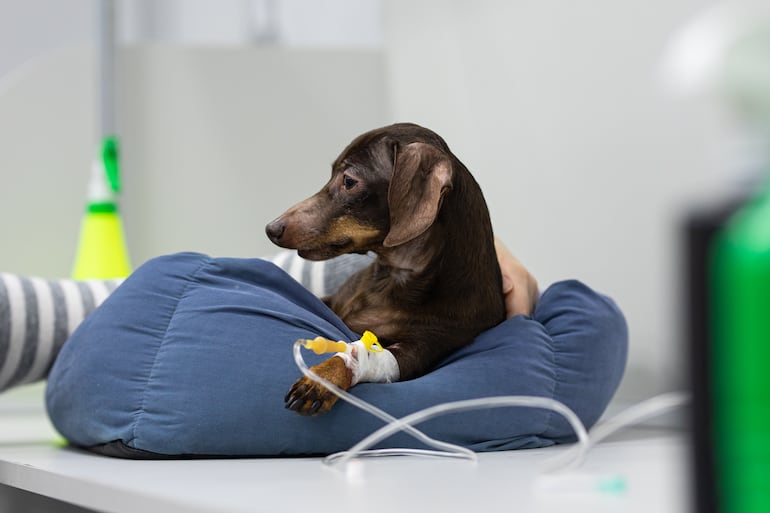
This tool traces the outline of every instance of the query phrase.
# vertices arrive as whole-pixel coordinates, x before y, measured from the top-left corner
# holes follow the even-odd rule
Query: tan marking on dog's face
[[[290,208],[282,217],[287,225],[280,244],[284,248],[297,249],[302,257],[312,260],[319,260],[331,258],[344,253],[355,252],[364,252],[374,249],[380,245],[385,235],[384,231],[368,225],[348,215],[343,215],[332,220],[326,224],[324,220],[324,216],[319,214],[319,200],[320,196],[316,195]]]
[[[325,236],[329,240],[338,240],[349,239],[352,246],[357,250],[369,249],[372,244],[381,242],[384,235],[381,230],[365,224],[350,216],[344,216],[334,220],[327,231]]]

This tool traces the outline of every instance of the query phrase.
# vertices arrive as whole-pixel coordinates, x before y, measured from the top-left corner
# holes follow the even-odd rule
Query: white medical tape
[[[337,353],[343,360],[348,368],[352,371],[352,381],[351,386],[361,382],[382,383],[390,383],[399,379],[400,373],[398,363],[393,354],[387,349],[378,352],[368,351],[361,340],[348,344],[348,348],[346,352],[341,352]]]

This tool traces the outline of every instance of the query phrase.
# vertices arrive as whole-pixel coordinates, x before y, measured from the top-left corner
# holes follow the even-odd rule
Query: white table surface
[[[423,511],[460,512],[484,511],[549,512],[633,512],[680,513],[689,511],[686,432],[668,429],[632,429],[597,445],[577,472],[555,475],[542,472],[543,464],[569,447],[480,454],[477,462],[407,457],[357,461],[347,473],[327,468],[316,458],[160,461],[137,461],[112,459],[55,445],[56,436],[41,409],[9,406],[7,400],[0,404],[0,483],[90,509],[114,513],[131,512],[295,512],[306,508],[318,512],[364,511],[369,512]],[[600,490],[608,482],[613,490]]]

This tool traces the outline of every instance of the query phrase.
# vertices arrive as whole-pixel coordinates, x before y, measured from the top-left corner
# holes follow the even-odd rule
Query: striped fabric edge
[[[49,280],[33,277],[25,277],[8,273],[0,273],[0,390],[14,386],[36,381],[46,376],[59,350],[66,340],[88,314],[109,296],[122,280],[96,280],[84,281],[62,280]]]

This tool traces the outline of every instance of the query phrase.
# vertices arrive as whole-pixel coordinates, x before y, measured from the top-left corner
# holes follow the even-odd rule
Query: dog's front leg
[[[372,333],[365,333],[361,340],[348,344],[341,343],[347,348],[330,359],[310,369],[311,371],[345,391],[359,382],[376,382],[380,383],[398,381],[400,373],[397,360],[390,351],[381,347]],[[325,386],[304,376],[294,384],[285,398],[286,407],[303,415],[314,415],[327,412],[339,398]],[[338,344],[319,337],[315,342]]]

